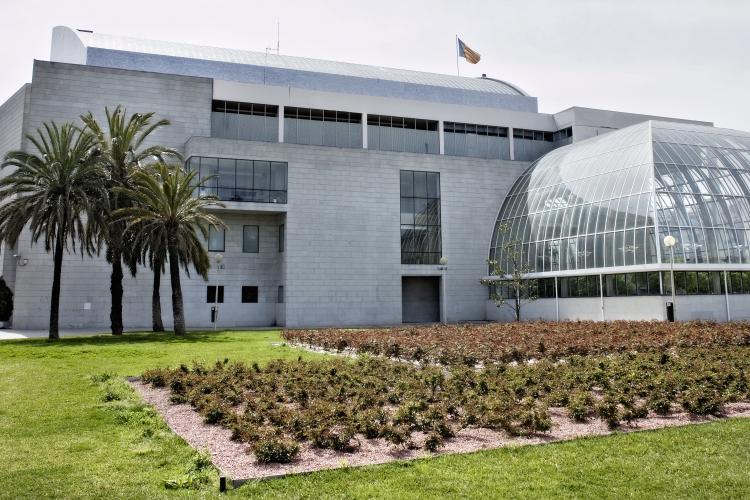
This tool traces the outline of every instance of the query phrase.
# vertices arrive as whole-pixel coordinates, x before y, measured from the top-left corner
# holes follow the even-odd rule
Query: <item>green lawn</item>
[[[208,362],[226,358],[260,362],[275,358],[296,358],[302,351],[278,345],[277,332],[222,332],[217,334],[194,332],[179,340],[168,334],[127,334],[123,338],[103,337],[65,339],[52,345],[42,340],[0,341],[0,498],[96,498],[218,497],[216,482],[197,490],[166,490],[164,485],[167,480],[184,477],[195,453],[181,440],[168,431],[156,416],[136,405],[133,393],[123,393],[121,383],[94,384],[89,376],[109,372],[122,376],[139,374],[147,368],[200,360]],[[229,495],[280,498],[315,497],[367,498],[462,497],[715,497],[736,498],[750,495],[750,419],[735,419],[706,425],[581,440],[536,447],[492,451],[356,469],[325,472],[247,484]],[[123,400],[102,403],[107,387]]]

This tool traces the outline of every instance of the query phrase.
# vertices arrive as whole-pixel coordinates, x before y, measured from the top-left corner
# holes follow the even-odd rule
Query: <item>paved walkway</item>
[[[30,330],[8,329],[0,329],[0,340],[26,339],[31,338],[48,338],[48,330]],[[61,337],[91,336],[109,333],[100,329],[77,329],[75,330],[62,330],[59,332]]]
[[[0,329],[0,341],[7,340],[37,338],[48,338],[48,330],[24,330],[12,329]],[[61,338],[80,337],[100,335],[110,335],[110,330],[94,329],[75,329],[65,330],[59,332]],[[278,327],[229,327],[225,328],[220,328],[219,331],[264,331],[280,328]],[[139,329],[126,329],[124,333],[142,332],[150,333],[148,328],[141,328]],[[211,331],[211,328],[187,328],[188,331],[202,331],[206,332]]]

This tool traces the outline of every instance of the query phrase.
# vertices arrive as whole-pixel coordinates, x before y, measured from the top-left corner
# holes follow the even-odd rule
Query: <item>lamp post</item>
[[[448,258],[444,256],[440,258],[438,268],[441,272],[441,295],[442,323],[447,325],[447,306],[445,302],[447,294],[446,293],[446,272],[448,268],[447,266],[448,262]]]
[[[219,285],[219,270],[223,268],[222,263],[224,257],[222,253],[217,253],[213,256],[217,266],[217,275],[215,289],[214,297],[213,318],[213,328],[215,332],[217,328],[218,316],[218,307]]]
[[[674,321],[675,307],[675,291],[674,268],[674,246],[678,241],[671,235],[666,235],[663,240],[665,246],[670,249],[670,279],[671,285],[672,303],[672,316],[671,321]]]

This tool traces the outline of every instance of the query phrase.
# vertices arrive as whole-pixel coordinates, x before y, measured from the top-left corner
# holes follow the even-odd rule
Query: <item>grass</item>
[[[116,379],[104,380],[110,376],[136,375],[149,368],[199,360],[210,363],[225,358],[249,362],[312,355],[281,345],[277,332],[262,332],[191,332],[182,340],[167,334],[127,334],[120,339],[108,336],[64,339],[54,344],[42,340],[0,341],[0,498],[107,498],[218,497],[215,472],[204,473],[212,481],[195,489],[166,490],[165,481],[185,482],[197,454],[164,426],[160,418],[138,402],[134,394]],[[488,451],[474,454],[317,473],[249,484],[230,492],[230,496],[272,498],[335,497],[341,498],[404,497],[624,497],[743,497],[750,489],[750,419],[737,419],[703,425],[589,439],[535,447]],[[91,375],[101,376],[99,383],[92,382]]]

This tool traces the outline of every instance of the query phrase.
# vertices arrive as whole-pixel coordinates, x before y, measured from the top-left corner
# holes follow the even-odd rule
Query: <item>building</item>
[[[530,279],[536,279],[538,301],[527,304],[523,312],[526,318],[569,319],[664,319],[666,315],[664,295],[671,301],[673,264],[675,295],[679,296],[676,319],[746,319],[750,318],[750,212],[750,133],[705,126],[658,121],[648,121],[553,151],[534,163],[516,182],[504,202],[495,227],[490,254],[506,270],[515,265],[503,260],[502,249],[520,246],[520,256]],[[666,236],[673,236],[677,243],[670,248],[663,243]],[[490,309],[487,316],[498,318],[498,312]]]
[[[152,111],[173,123],[154,134],[154,141],[180,150],[189,168],[214,177],[196,189],[217,195],[226,205],[216,209],[230,229],[212,232],[206,244],[210,252],[224,257],[211,271],[208,282],[194,276],[182,282],[188,326],[210,327],[212,302],[219,301],[219,327],[378,325],[440,320],[456,322],[500,317],[478,280],[487,274],[487,253],[498,241],[493,232],[496,220],[537,220],[527,201],[542,195],[545,211],[580,196],[576,204],[594,202],[570,186],[570,193],[551,194],[567,164],[578,163],[617,182],[632,179],[632,174],[609,173],[609,168],[661,168],[656,160],[657,144],[674,129],[688,136],[720,137],[747,150],[746,134],[714,129],[710,123],[579,108],[552,114],[539,113],[536,99],[510,83],[486,77],[470,78],[242,51],[133,39],[57,27],[53,31],[50,61],[34,61],[32,80],[0,107],[0,154],[29,145],[24,137],[46,121],[74,121],[89,110],[101,119],[105,106],[124,105],[129,112]],[[606,302],[607,317],[663,317],[665,296],[570,298],[571,276],[608,276],[612,273],[652,272],[661,278],[659,293],[664,295],[664,255],[656,244],[656,260],[601,261],[572,268],[546,262],[546,251],[554,247],[562,259],[562,241],[563,227],[568,248],[573,237],[566,218],[554,221],[550,237],[523,233],[525,249],[533,258],[536,279],[557,282],[556,300],[541,299],[529,306],[529,317],[533,317],[597,317],[596,300]],[[15,248],[2,248],[2,274],[15,293],[14,328],[46,328],[52,261],[40,245],[31,246],[27,233]],[[69,255],[64,259],[60,327],[107,327],[109,323],[109,267],[103,259]],[[151,273],[144,269],[124,280],[125,328],[150,327]],[[669,226],[650,211],[638,209],[620,229],[656,237]],[[750,270],[739,261],[699,261],[696,250],[688,262],[685,247],[675,249],[685,260],[678,268],[713,272]],[[162,280],[164,322],[171,323],[167,280]],[[613,161],[603,165],[586,153],[599,148]],[[639,142],[632,156],[625,158],[618,143]],[[746,297],[689,297],[717,304]],[[730,222],[735,229],[747,228],[748,218],[741,218]],[[675,222],[674,228],[696,227]],[[709,189],[726,189],[720,182]]]

